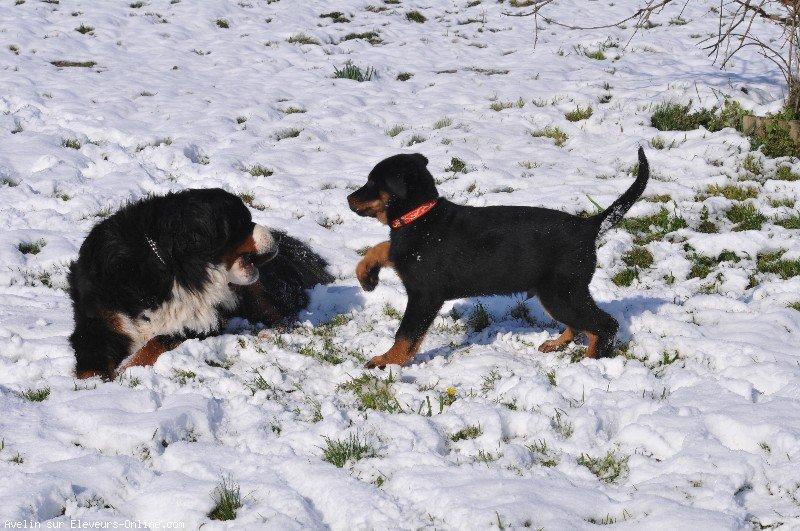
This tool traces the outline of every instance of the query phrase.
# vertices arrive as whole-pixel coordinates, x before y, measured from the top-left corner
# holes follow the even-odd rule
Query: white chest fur
[[[121,315],[119,316],[123,329],[133,340],[130,353],[135,353],[151,339],[160,335],[177,335],[188,329],[199,334],[217,331],[221,325],[220,309],[231,310],[237,305],[238,298],[229,285],[227,272],[223,265],[209,267],[208,272],[209,279],[201,292],[189,290],[175,283],[172,289],[172,298],[154,310],[147,310],[134,319]]]

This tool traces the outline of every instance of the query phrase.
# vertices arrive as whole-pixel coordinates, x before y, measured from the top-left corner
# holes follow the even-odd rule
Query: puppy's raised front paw
[[[379,280],[379,274],[380,268],[375,266],[371,267],[363,261],[360,261],[356,269],[356,275],[362,287],[366,291],[372,291],[377,287]]]

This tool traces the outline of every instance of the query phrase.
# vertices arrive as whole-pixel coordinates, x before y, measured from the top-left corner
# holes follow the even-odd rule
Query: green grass
[[[787,166],[781,166],[777,168],[776,172],[772,178],[776,180],[789,181],[796,181],[800,180],[800,174],[791,171],[791,167]]]
[[[365,373],[360,376],[339,385],[338,389],[351,392],[358,398],[359,402],[358,409],[362,411],[372,410],[390,413],[401,413],[403,409],[396,398],[392,387],[396,380],[390,371],[389,376],[384,380],[380,379],[372,374]]]
[[[82,24],[74,30],[78,32],[78,33],[85,34],[92,32],[94,29],[93,27],[83,24]]]
[[[751,143],[752,149],[759,150],[765,155],[773,158],[787,156],[800,156],[800,148],[792,139],[788,127],[780,122],[780,116],[776,116],[774,120],[765,126],[763,136],[753,137]]]
[[[712,257],[701,255],[691,251],[687,254],[687,258],[691,261],[692,265],[688,278],[698,278],[703,279],[707,277],[717,265],[723,262],[729,261],[737,263],[741,260],[734,252],[726,250],[721,253],[716,257]]]
[[[611,280],[615,284],[619,286],[625,287],[629,287],[638,276],[638,271],[634,268],[629,267],[622,270],[613,276]]]
[[[787,229],[800,229],[800,212],[790,217],[778,220],[773,223]]]
[[[80,149],[82,144],[79,140],[71,138],[66,138],[68,139],[62,139],[62,147],[78,150]]]
[[[401,81],[408,81],[412,76],[413,78],[414,74],[409,72],[401,72],[397,74],[396,79],[396,80]]]
[[[724,186],[712,185],[707,188],[705,192],[708,196],[722,196],[729,200],[742,201],[749,199],[758,197],[759,193],[758,189],[753,187],[737,186],[738,185],[729,184]]]
[[[207,516],[213,520],[227,521],[236,519],[237,510],[242,507],[240,488],[238,484],[229,479],[223,479],[214,490],[212,494],[212,498],[214,506]]]
[[[662,238],[667,234],[687,227],[688,225],[685,219],[675,214],[671,214],[667,209],[662,207],[658,213],[648,216],[623,218],[619,226],[634,235],[635,243],[642,245]]]
[[[400,134],[402,132],[406,130],[406,127],[401,125],[396,125],[385,131],[387,135],[393,138]]]
[[[559,462],[553,457],[546,441],[542,440],[539,440],[531,444],[525,446],[533,455],[537,463],[545,467],[555,467]]]
[[[382,41],[379,36],[379,33],[375,31],[367,31],[369,32],[355,33],[350,33],[344,36],[341,40],[342,42],[352,40],[365,40],[374,45],[380,44]]]
[[[495,101],[490,104],[490,109],[496,112],[502,111],[502,110],[510,108],[514,106],[514,102],[505,102]]]
[[[653,256],[645,247],[637,246],[625,253],[622,257],[623,262],[627,265],[632,267],[634,266],[645,269],[650,267],[653,262]]]
[[[351,63],[346,63],[344,67],[341,69],[334,67],[334,78],[343,79],[348,79],[359,82],[371,81],[375,73],[374,67],[368,67],[364,69]]]
[[[305,113],[307,111],[306,110],[299,107],[294,106],[290,106],[280,110],[286,115],[301,113]]]
[[[312,37],[302,33],[291,35],[287,40],[288,43],[310,45],[319,45],[318,41]]]
[[[29,389],[19,393],[19,396],[29,401],[34,402],[41,402],[47,399],[51,392],[50,387],[39,389]]]
[[[593,111],[590,105],[585,108],[578,106],[575,110],[565,113],[565,117],[569,122],[575,122],[587,119],[593,115]]]
[[[294,128],[284,129],[279,131],[275,133],[275,140],[280,141],[286,139],[298,137],[302,131],[302,129]]]
[[[341,356],[340,349],[333,343],[332,334],[328,333],[322,332],[322,345],[318,348],[314,342],[305,345],[298,350],[299,354],[315,359],[318,361],[328,363],[332,365],[340,365],[344,360]],[[320,224],[327,228],[333,225]]]
[[[747,171],[757,176],[762,175],[764,170],[763,163],[758,157],[751,153],[749,153],[745,158],[742,164],[742,168]]]
[[[412,10],[405,14],[405,18],[410,21],[418,23],[422,23],[426,22],[427,18],[423,14],[416,10]]]
[[[20,242],[17,247],[20,252],[25,255],[29,254],[34,255],[38,254],[46,244],[45,240],[40,239],[40,240],[33,242]]]
[[[419,134],[413,134],[410,138],[406,143],[406,146],[411,146],[418,143],[422,143],[428,140],[427,139],[427,138]]]
[[[178,369],[173,369],[172,377],[175,381],[181,385],[185,385],[188,381],[193,380],[197,377],[196,373],[190,370]]]
[[[245,169],[249,174],[254,177],[267,177],[272,176],[274,172],[268,168],[257,164]]]
[[[468,426],[460,430],[453,434],[450,438],[453,442],[457,442],[463,440],[474,439],[481,435],[483,432],[482,428],[478,425],[473,426]]]
[[[467,326],[474,332],[479,332],[488,327],[491,323],[491,317],[485,308],[481,303],[477,303],[473,311],[467,319]]]
[[[215,22],[216,26],[223,29],[229,29],[230,25],[228,21],[224,19],[217,19]]]
[[[319,18],[329,18],[335,23],[347,23],[351,20],[344,16],[343,12],[336,11],[320,14]]]
[[[466,163],[462,160],[456,157],[451,157],[451,163],[449,167],[445,168],[445,171],[449,172],[458,173],[467,173],[467,167]]]
[[[574,433],[574,426],[565,418],[566,416],[559,410],[557,410],[551,420],[550,424],[561,437],[568,440]],[[550,377],[548,373],[548,380]]]
[[[741,128],[741,121],[746,112],[737,102],[727,99],[720,111],[716,106],[710,109],[701,109],[695,112],[691,112],[691,103],[684,105],[672,101],[663,102],[657,105],[651,118],[651,125],[660,131],[686,131],[695,129],[702,126],[712,132],[721,130],[726,127]]]
[[[433,128],[436,129],[441,129],[449,126],[452,125],[452,121],[449,117],[445,117],[438,120],[433,124]]]
[[[734,204],[725,214],[730,221],[735,224],[733,231],[760,230],[763,224],[766,220],[766,217],[760,213],[754,205],[749,202],[744,204]]]
[[[776,251],[778,252],[764,253],[757,255],[756,268],[758,272],[763,273],[775,274],[783,280],[786,280],[800,275],[800,259],[796,260],[785,260],[781,258],[783,251]]]
[[[358,433],[352,433],[345,439],[333,439],[324,437],[326,445],[323,449],[323,460],[328,462],[341,469],[348,461],[357,461],[364,458],[377,457],[377,450],[363,437]]]
[[[621,477],[627,474],[629,469],[628,464],[629,456],[618,457],[613,451],[609,451],[604,457],[592,457],[586,454],[582,454],[577,460],[577,464],[585,467],[602,481],[606,483],[612,483]]]
[[[60,60],[52,61],[50,63],[55,66],[61,68],[75,67],[82,68],[90,68],[94,67],[97,63],[93,61],[82,61]]]
[[[536,138],[541,137],[549,138],[553,139],[556,146],[558,147],[562,147],[568,139],[568,135],[564,131],[557,127],[553,126],[549,126],[542,129],[535,131],[531,132],[531,135]]]

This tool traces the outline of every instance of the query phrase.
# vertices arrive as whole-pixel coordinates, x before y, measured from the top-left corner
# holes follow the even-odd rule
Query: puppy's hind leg
[[[568,326],[557,339],[546,341],[539,346],[538,350],[545,353],[550,352],[558,351],[563,349],[575,339],[576,333],[571,327]]]
[[[618,329],[618,323],[614,318],[599,308],[591,296],[587,287],[575,289],[574,287],[564,286],[540,294],[541,301],[555,319],[567,325],[567,331],[559,338],[551,342],[545,342],[540,346],[540,350],[547,348],[549,343],[558,344],[562,338],[572,330],[573,337],[576,332],[586,332],[590,342],[585,356],[591,358],[607,357],[612,355],[614,338]]]

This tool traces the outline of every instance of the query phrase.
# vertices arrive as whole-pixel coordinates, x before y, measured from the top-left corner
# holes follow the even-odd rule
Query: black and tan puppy
[[[563,348],[582,332],[588,336],[587,357],[610,356],[618,324],[615,319],[600,309],[590,295],[589,285],[596,267],[595,241],[598,235],[618,222],[644,191],[649,176],[648,161],[640,147],[638,176],[631,187],[601,214],[586,218],[546,208],[506,206],[476,207],[458,205],[439,197],[433,178],[427,168],[427,159],[419,154],[396,155],[381,161],[370,173],[366,184],[348,196],[349,207],[359,215],[373,217],[390,226],[390,239],[371,248],[358,265],[356,273],[363,288],[369,292],[377,286],[379,270],[388,265],[396,270],[407,292],[408,303],[393,345],[385,354],[371,358],[366,367],[383,367],[389,364],[404,365],[413,359],[429,327],[445,301],[465,297],[523,292],[538,296],[549,315],[568,326],[559,338],[541,344],[539,351],[548,352]]]

